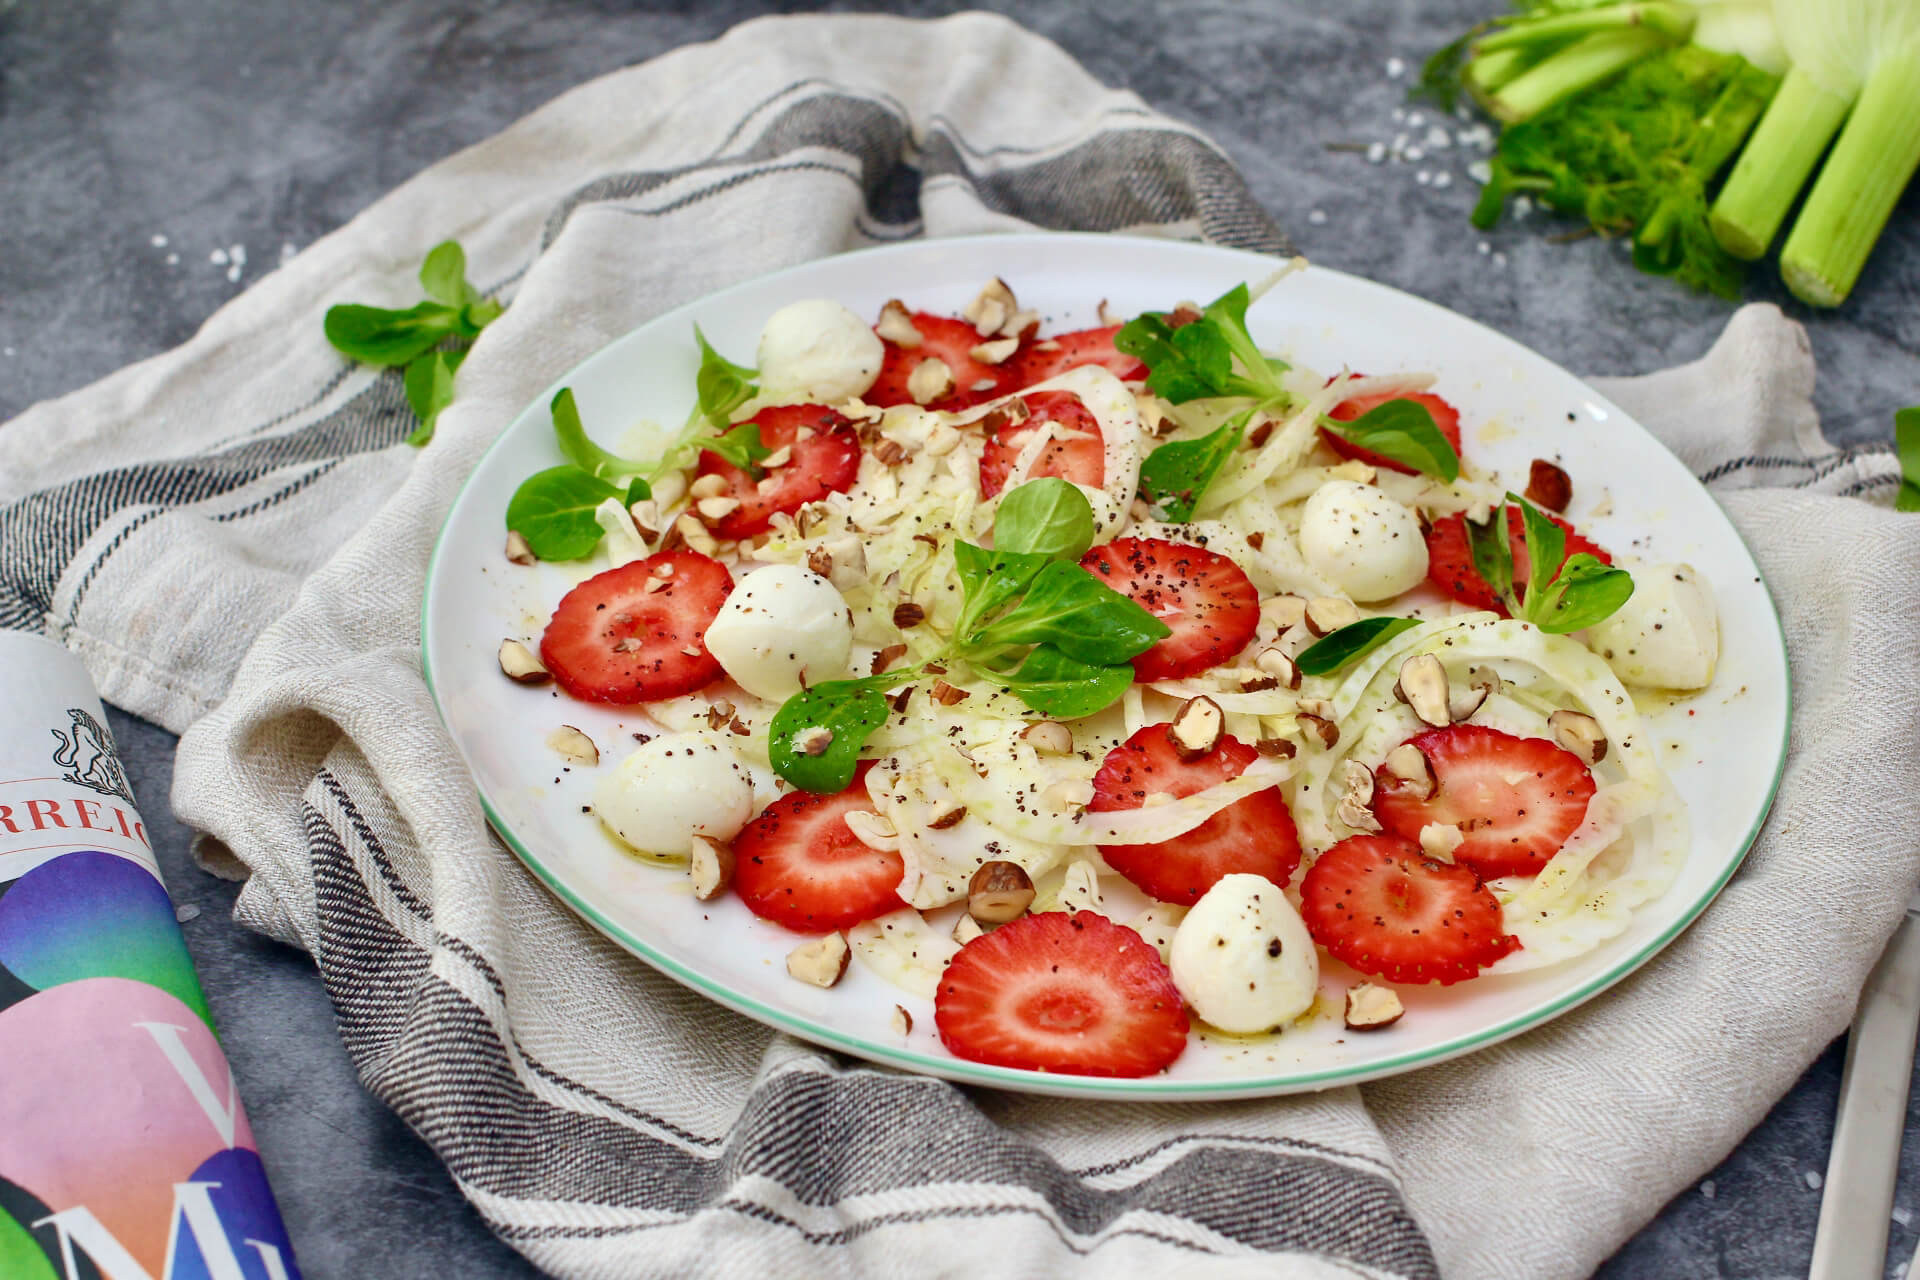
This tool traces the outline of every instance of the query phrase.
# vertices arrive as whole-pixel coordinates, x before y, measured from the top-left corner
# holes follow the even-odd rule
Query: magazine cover
[[[10,1280],[295,1280],[299,1273],[245,1115],[98,698],[79,660],[40,636],[0,632],[0,1276]]]

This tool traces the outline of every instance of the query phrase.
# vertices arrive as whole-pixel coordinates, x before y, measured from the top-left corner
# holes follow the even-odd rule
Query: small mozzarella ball
[[[1201,1019],[1226,1032],[1249,1033],[1272,1030],[1305,1012],[1314,1000],[1318,982],[1318,961],[1313,939],[1281,888],[1262,876],[1239,873],[1222,877],[1196,902],[1179,924],[1170,951],[1169,965],[1176,988]]]
[[[748,692],[771,701],[784,701],[806,685],[842,677],[851,652],[852,618],[844,599],[829,581],[797,565],[769,565],[742,577],[706,631],[706,647],[730,677]]]
[[[1364,603],[1386,600],[1417,585],[1428,573],[1428,554],[1417,516],[1411,509],[1375,487],[1348,480],[1329,480],[1316,489],[1305,504],[1299,535],[1301,551],[1311,569],[1353,600]]]
[[[1703,688],[1712,681],[1719,651],[1717,610],[1710,587],[1689,564],[1664,564],[1633,569],[1634,593],[1617,612],[1588,630],[1588,645],[1605,660],[1624,683],[1637,686],[1690,690]]]
[[[689,855],[695,834],[726,842],[736,836],[755,811],[752,778],[746,765],[727,740],[705,732],[660,735],[643,744],[596,784],[592,808],[602,823],[622,841],[638,850],[667,855]]]
[[[839,303],[828,300],[807,300],[783,306],[768,319],[759,339],[757,357],[761,391],[769,398],[797,398],[837,405],[868,390],[878,376],[885,354],[881,340],[859,317]]]

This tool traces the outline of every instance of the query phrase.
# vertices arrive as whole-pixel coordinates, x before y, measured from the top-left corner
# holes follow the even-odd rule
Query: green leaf
[[[1096,530],[1092,507],[1083,493],[1068,481],[1055,477],[1044,477],[1021,484],[1003,495],[994,517],[994,536],[997,550],[1077,561],[1091,547]]]
[[[355,304],[340,304],[329,308],[324,321],[324,332],[329,342],[347,356],[362,363],[383,366],[402,366],[457,333],[458,309],[434,302],[423,302],[405,310],[391,310]]]
[[[980,624],[991,620],[1024,591],[1045,566],[1054,562],[1044,555],[1006,551],[989,551],[963,540],[954,542],[956,572],[963,590],[963,611],[954,631],[955,640],[963,646],[973,643],[973,634]]]
[[[1147,388],[1171,403],[1177,404],[1221,394],[1219,389],[1210,381],[1194,371],[1172,342],[1174,332],[1160,315],[1149,313],[1135,318],[1117,332],[1114,339],[1115,348],[1140,360],[1148,366]]]
[[[1895,443],[1902,474],[1902,483],[1895,500],[1896,509],[1905,512],[1920,511],[1920,405],[1899,410],[1895,416]]]
[[[1525,616],[1542,630],[1554,634],[1565,634],[1591,626],[1612,615],[1631,597],[1635,586],[1628,571],[1606,565],[1588,553],[1578,553],[1568,558],[1558,574],[1537,597],[1530,590]]]
[[[623,501],[628,507],[651,496],[650,486],[646,480],[637,476],[630,480]]]
[[[1458,454],[1439,429],[1429,409],[1416,401],[1401,398],[1388,400],[1348,422],[1323,416],[1322,425],[1361,447],[1451,483],[1459,477],[1460,465]]]
[[[1124,662],[1171,634],[1171,629],[1129,597],[1112,589],[1074,562],[1048,561],[1034,577],[1019,604],[969,642],[978,648],[1015,644],[1050,644],[1066,656],[1088,664],[1106,666]]]
[[[731,411],[748,400],[758,391],[752,380],[758,375],[755,369],[733,364],[714,350],[696,325],[693,331],[702,357],[696,377],[696,389],[701,412],[714,426],[724,429],[729,425]]]
[[[764,470],[759,464],[773,452],[764,445],[758,425],[750,421],[737,425],[716,437],[699,440],[699,448],[713,453],[756,480],[764,474]]]
[[[1524,586],[1530,594],[1534,587],[1550,583],[1559,573],[1566,558],[1564,531],[1557,524],[1524,498],[1509,492],[1505,499],[1519,508],[1523,516],[1526,547],[1530,564],[1528,581]],[[1516,593],[1521,585],[1515,583]]]
[[[571,389],[563,387],[552,400],[550,410],[557,440],[563,454],[578,468],[599,479],[610,482],[640,473],[645,464],[618,456],[594,444],[586,434]]]
[[[448,240],[434,247],[425,258],[418,277],[429,298],[453,307],[462,307],[474,300],[476,294],[465,278],[466,264],[464,251],[457,241]]]
[[[1160,445],[1141,465],[1139,488],[1144,499],[1173,522],[1190,520],[1202,494],[1240,443],[1253,411],[1247,410],[1235,415],[1203,437]]]
[[[462,307],[461,322],[462,330],[475,335],[503,313],[504,305],[490,298],[480,298]]]
[[[776,773],[793,785],[809,792],[832,794],[845,790],[853,781],[864,742],[886,721],[890,708],[882,690],[921,676],[915,668],[864,679],[823,682],[790,697],[773,716],[768,729],[768,758]],[[815,728],[825,728],[832,735],[823,752],[809,754],[795,741]]]
[[[1474,567],[1496,595],[1504,599],[1511,595],[1513,586],[1513,561],[1508,541],[1504,505],[1495,508],[1486,521],[1478,522],[1467,516],[1463,522]]]
[[[595,509],[608,498],[622,493],[608,482],[569,464],[537,472],[520,485],[507,505],[506,527],[522,534],[538,558],[550,561],[577,560],[592,554],[604,534],[594,516]]]
[[[1326,675],[1342,668],[1393,637],[1421,624],[1416,619],[1385,616],[1364,619],[1333,631],[1302,651],[1294,661],[1301,674],[1308,676]]]
[[[1034,648],[1014,673],[997,678],[1031,709],[1056,718],[1072,719],[1095,714],[1116,702],[1133,682],[1134,670],[1129,664],[1097,665],[1082,662],[1047,644]]]
[[[1245,313],[1252,297],[1244,282],[1206,306],[1200,318],[1176,328],[1168,324],[1166,316],[1149,312],[1124,325],[1114,337],[1115,348],[1139,359],[1149,367],[1148,388],[1174,404],[1216,396],[1247,396],[1269,400],[1283,394],[1277,378],[1287,365],[1265,358],[1245,328]],[[1242,371],[1234,371],[1236,357]]]
[[[404,390],[420,425],[405,439],[409,445],[424,446],[432,439],[439,414],[453,399],[453,375],[465,357],[465,351],[433,351],[417,357],[407,365],[404,377]]]
[[[1244,281],[1206,306],[1203,313],[1205,323],[1210,324],[1238,359],[1246,377],[1231,378],[1229,394],[1247,394],[1268,398],[1283,394],[1278,376],[1289,367],[1283,362],[1269,359],[1253,340],[1246,326],[1245,315],[1251,303],[1251,291]]]

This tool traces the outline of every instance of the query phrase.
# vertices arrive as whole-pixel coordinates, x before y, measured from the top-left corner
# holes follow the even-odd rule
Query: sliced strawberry
[[[1448,985],[1465,980],[1520,946],[1519,941],[1504,932],[1500,905],[1471,867],[1428,861],[1417,846],[1390,835],[1354,835],[1328,848],[1310,867],[1301,884],[1301,915],[1314,939],[1331,954],[1359,971],[1396,983],[1419,984],[1435,981]]]
[[[1077,396],[1065,391],[1043,391],[1021,397],[1031,415],[1019,422],[997,411],[988,414],[989,432],[980,468],[982,494],[990,498],[998,494],[1033,431],[1040,430],[1050,421],[1082,438],[1051,441],[1038,456],[1027,478],[1057,477],[1098,490],[1105,479],[1105,447],[1098,421]]]
[[[735,499],[740,505],[710,526],[719,537],[739,540],[768,530],[775,513],[793,513],[805,504],[850,488],[857,476],[861,450],[852,422],[828,407],[820,405],[788,405],[763,409],[750,420],[758,426],[762,445],[773,451],[790,448],[789,461],[765,471],[773,483],[763,490],[754,478],[712,452],[701,451],[697,474],[722,476],[728,487],[719,497]],[[803,428],[813,433],[801,441],[798,434]]]
[[[1294,821],[1277,787],[1249,795],[1222,809],[1199,826],[1171,840],[1153,844],[1099,846],[1110,866],[1146,893],[1160,900],[1191,906],[1224,875],[1249,872],[1286,886],[1302,856]],[[1224,734],[1210,753],[1190,761],[1182,760],[1170,740],[1168,723],[1145,726],[1108,753],[1095,777],[1091,811],[1141,809],[1150,796],[1162,795],[1177,799],[1239,776],[1257,757],[1256,750]]]
[[[936,997],[936,1022],[944,1045],[958,1057],[999,1066],[1091,1076],[1139,1077],[1162,1071],[1186,1048],[1189,1023],[1180,995],[1157,951],[1132,930],[1085,911],[1044,913],[1018,918],[965,945],[947,964]]]
[[[734,585],[727,568],[709,557],[684,548],[638,560],[594,576],[569,591],[559,603],[540,642],[541,659],[564,689],[578,698],[599,702],[636,703],[677,697],[701,688],[724,674],[704,645],[704,635]]]
[[[871,808],[863,770],[849,789],[829,796],[795,790],[776,800],[747,825],[732,844],[735,859],[734,888],[751,911],[760,916],[802,933],[827,933],[899,909],[903,904],[897,894],[905,868],[898,852],[874,850],[858,840],[845,821],[848,812]]]
[[[1469,605],[1507,615],[1506,606],[1474,566],[1463,515],[1455,514],[1433,519],[1428,531],[1429,581],[1448,596]],[[1530,577],[1531,563],[1526,546],[1523,515],[1512,505],[1506,507],[1510,547],[1513,555],[1515,582],[1524,584]],[[1566,535],[1566,556],[1585,553],[1611,565],[1610,554],[1575,531],[1569,522],[1544,512]]]
[[[883,407],[915,402],[907,387],[910,376],[925,359],[938,358],[948,366],[954,388],[948,395],[928,403],[929,408],[948,411],[959,410],[998,397],[1009,385],[1005,365],[988,365],[974,359],[969,352],[985,341],[967,321],[915,311],[910,318],[923,339],[919,346],[901,347],[883,339],[885,358],[877,379],[862,398],[866,403]]]
[[[1430,393],[1388,393],[1352,397],[1330,410],[1328,416],[1340,421],[1350,421],[1391,400],[1400,399],[1410,400],[1428,409],[1441,433],[1458,455],[1463,447],[1458,410],[1442,398]],[[1364,461],[1376,467],[1414,475],[1415,468],[1387,458],[1353,443],[1332,430],[1322,427],[1321,434],[1328,445],[1342,457]]]
[[[1386,832],[1418,843],[1420,830],[1430,822],[1456,826],[1465,838],[1453,857],[1487,877],[1536,874],[1580,825],[1596,788],[1590,772],[1579,758],[1546,739],[1517,737],[1482,725],[1460,724],[1419,733],[1409,740],[1429,760],[1437,786],[1425,800],[1387,773],[1379,774],[1373,808]]]
[[[1007,363],[1007,390],[1016,390],[1047,380],[1076,367],[1097,364],[1123,380],[1135,381],[1147,378],[1148,367],[1134,357],[1118,351],[1112,343],[1120,325],[1069,332],[1026,344]]]
[[[1133,659],[1137,679],[1143,682],[1186,677],[1211,668],[1240,651],[1253,638],[1258,622],[1259,594],[1246,575],[1231,559],[1196,546],[1157,539],[1122,538],[1092,549],[1081,561],[1082,567],[1096,574],[1109,586],[1128,596],[1169,627],[1173,633]]]

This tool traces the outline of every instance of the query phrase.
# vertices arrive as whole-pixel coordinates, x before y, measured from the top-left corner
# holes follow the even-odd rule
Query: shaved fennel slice
[[[1001,813],[989,797],[969,798],[950,784],[960,774],[986,785],[973,766],[947,741],[930,736],[877,759],[866,783],[875,811],[890,822],[896,834],[888,843],[899,852],[904,865],[899,897],[912,906],[929,910],[964,898],[972,875],[988,860],[1009,860],[1035,877],[1062,860],[1068,851],[1065,843],[1036,838],[1030,826],[1018,831],[992,821],[1018,811],[1009,806]],[[957,820],[949,819],[955,808],[965,810]],[[946,818],[946,825],[932,826],[931,822]]]
[[[1115,375],[1100,366],[1088,364],[1020,390],[1020,397],[1051,390],[1067,391],[1077,397],[1097,421],[1102,435],[1104,468],[1101,489],[1077,485],[1094,509],[1097,541],[1106,541],[1117,535],[1127,521],[1138,485],[1144,438],[1139,423],[1139,409],[1133,394]],[[1046,439],[1038,433],[1018,452],[1001,493],[1005,494],[1027,478],[1045,448]],[[963,427],[978,421],[1016,397],[1005,397],[950,416],[951,424]]]
[[[1333,694],[1345,749],[1315,754],[1303,762],[1296,797],[1314,794],[1320,803],[1296,803],[1295,816],[1307,844],[1337,839],[1329,818],[1336,796],[1331,780],[1346,757],[1376,764],[1390,747],[1423,727],[1389,693],[1404,658],[1422,652],[1440,657],[1454,673],[1475,660],[1531,667],[1536,675],[1489,699],[1476,721],[1524,736],[1550,737],[1545,715],[1560,706],[1584,711],[1597,719],[1609,743],[1608,757],[1594,772],[1605,779],[1590,803],[1586,819],[1536,877],[1506,877],[1494,884],[1508,931],[1521,938],[1524,949],[1491,970],[1502,973],[1547,965],[1581,954],[1626,929],[1633,908],[1660,895],[1671,885],[1689,844],[1685,811],[1657,762],[1629,696],[1606,663],[1573,640],[1543,633],[1530,624],[1479,613],[1416,628],[1370,657]]]
[[[646,545],[628,508],[619,497],[609,497],[595,508],[594,518],[605,534],[602,544],[614,569],[649,555]]]
[[[846,932],[853,955],[883,980],[919,998],[933,1002],[944,968],[961,947],[949,935],[931,926],[917,910],[908,907],[855,925]]]
[[[1027,811],[998,809],[992,813],[996,829],[1031,841],[1060,846],[1161,843],[1187,833],[1230,804],[1281,783],[1292,775],[1294,762],[1261,758],[1251,763],[1241,775],[1156,807],[1105,811],[1072,811],[1028,804]],[[958,760],[937,765],[950,792],[968,805],[970,816],[976,803],[986,807],[998,799],[990,783]]]
[[[1577,956],[1627,931],[1635,908],[1662,895],[1676,879],[1690,847],[1690,827],[1684,803],[1663,778],[1651,789],[1654,795],[1621,796],[1622,806],[1650,802],[1650,810],[1623,827],[1621,836],[1590,857],[1574,892],[1542,907],[1532,904],[1528,880],[1513,878],[1497,881],[1491,886],[1502,899],[1511,884],[1519,887],[1517,895],[1502,904],[1506,930],[1521,939],[1523,949],[1506,957],[1488,971],[1497,974],[1542,967]],[[1640,790],[1640,783],[1622,784]],[[1569,852],[1565,847],[1555,860]]]

